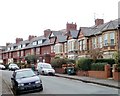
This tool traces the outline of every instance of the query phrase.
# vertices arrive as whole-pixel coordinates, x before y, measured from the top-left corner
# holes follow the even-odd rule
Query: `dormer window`
[[[11,51],[12,50],[15,48],[11,47]]]
[[[22,48],[22,45],[20,45],[19,44],[18,49]]]
[[[38,44],[42,44],[42,40],[38,40]]]
[[[27,45],[23,44],[22,48],[27,47],[25,46]]]
[[[33,45],[37,45],[37,41],[35,41],[34,40]]]
[[[9,48],[8,46],[8,51],[11,50],[10,46]]]

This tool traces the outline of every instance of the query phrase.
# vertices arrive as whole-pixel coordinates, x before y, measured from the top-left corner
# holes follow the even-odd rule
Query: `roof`
[[[67,36],[62,35],[58,35],[57,38],[57,39],[59,43],[66,42],[67,40]]]
[[[108,30],[117,29],[118,27],[118,22],[120,25],[120,18],[112,21],[110,21],[105,23],[101,25],[89,27],[80,27],[81,31],[84,35],[84,36],[88,36],[100,34],[105,31]]]
[[[52,31],[52,33],[55,37],[59,35],[62,35],[64,33],[61,31]]]
[[[6,47],[7,46],[0,46],[0,49],[4,50]]]
[[[69,33],[70,34],[72,38],[76,39],[78,37],[79,31],[80,30],[70,30]]]

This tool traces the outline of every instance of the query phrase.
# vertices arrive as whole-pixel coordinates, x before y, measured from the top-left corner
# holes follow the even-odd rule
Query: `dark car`
[[[35,74],[33,70],[30,68],[27,68],[23,69],[15,70],[13,73],[11,80],[14,92],[16,93],[14,94],[19,94],[23,92],[36,91],[42,91],[43,89],[42,81],[41,80],[39,76]]]

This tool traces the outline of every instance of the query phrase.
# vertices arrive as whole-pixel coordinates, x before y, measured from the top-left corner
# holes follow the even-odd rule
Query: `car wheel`
[[[41,87],[40,91],[43,91],[43,85],[42,88]]]
[[[42,75],[44,75],[44,71],[42,71]]]
[[[15,89],[15,95],[18,95],[20,92],[19,91]]]

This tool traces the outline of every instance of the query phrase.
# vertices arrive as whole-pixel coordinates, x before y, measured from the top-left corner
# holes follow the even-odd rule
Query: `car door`
[[[11,81],[13,88],[16,86],[16,81],[15,77],[15,73],[14,71],[11,79]]]

